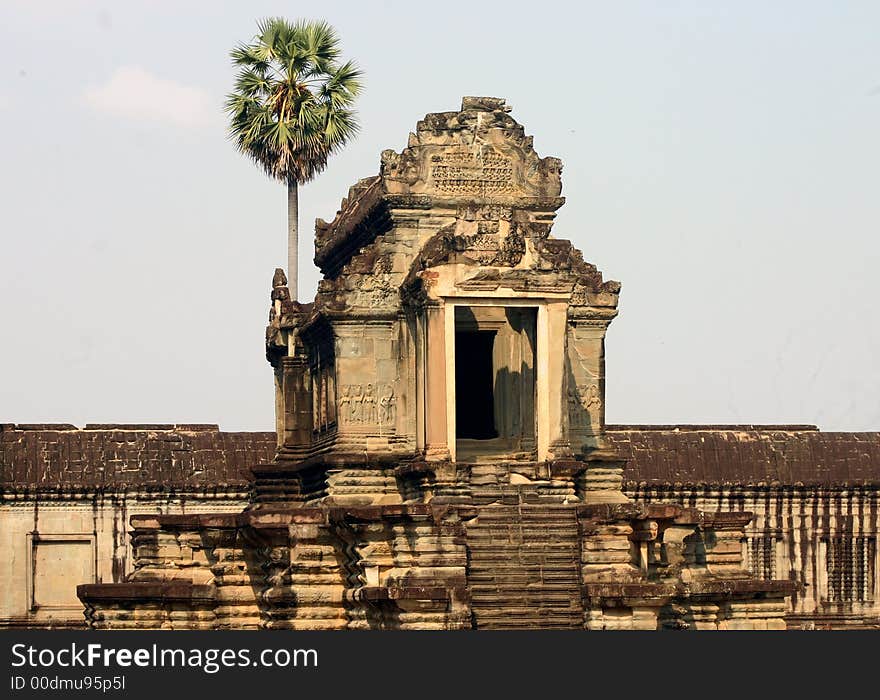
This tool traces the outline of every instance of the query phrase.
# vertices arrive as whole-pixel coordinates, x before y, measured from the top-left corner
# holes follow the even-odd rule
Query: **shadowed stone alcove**
[[[481,306],[455,306],[455,354],[454,391],[456,410],[456,450],[459,459],[535,459],[535,343],[537,308],[524,307]]]

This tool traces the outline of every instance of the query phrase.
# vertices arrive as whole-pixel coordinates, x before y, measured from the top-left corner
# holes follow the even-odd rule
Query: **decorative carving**
[[[526,249],[525,239],[520,231],[518,226],[514,226],[505,238],[501,244],[499,252],[494,256],[490,262],[491,265],[505,267],[512,267],[518,265],[522,259]]]
[[[468,259],[486,266],[496,255],[500,248],[500,241],[497,235],[477,233],[473,235],[455,236],[449,240],[450,245],[447,253],[460,252]]]
[[[398,294],[396,286],[392,282],[388,274],[368,275],[363,276],[353,295],[352,306],[372,308],[388,306],[396,302]]]
[[[460,237],[457,242],[460,241],[464,250],[481,251],[497,251],[500,247],[500,243],[497,235],[497,222],[494,222],[496,226],[495,232],[488,232],[480,231],[477,235]]]
[[[362,385],[357,385],[352,389],[351,400],[350,421],[358,423],[363,422],[362,417],[362,405],[364,394]]]
[[[391,273],[393,265],[393,256],[390,254],[380,256],[376,260],[373,269],[374,274],[387,274]]]
[[[530,183],[540,190],[548,190],[552,189],[561,182],[561,175],[563,167],[561,159],[550,157],[546,157],[538,161],[536,171],[528,178]]]
[[[580,405],[577,393],[575,389],[570,386],[567,393],[568,412],[571,427],[580,427],[582,424],[582,417],[580,409]]]
[[[576,283],[573,288],[570,304],[574,306],[587,306],[587,288],[582,284]]]
[[[342,393],[338,400],[339,412],[341,422],[346,423],[355,421],[355,414],[356,410],[351,385],[344,385]]]
[[[587,412],[591,419],[598,420],[600,415],[602,404],[602,400],[599,391],[599,387],[595,384],[590,384],[586,393],[586,397],[582,397],[581,401],[584,408]],[[579,387],[581,392],[586,387]]]
[[[876,542],[873,536],[835,536],[828,539],[826,547],[826,566],[828,581],[827,601],[834,603],[851,602],[871,602],[874,597],[874,569]]]
[[[396,417],[396,398],[394,394],[394,388],[389,384],[387,390],[379,399],[379,406],[378,421],[380,425],[389,424],[394,424]]]
[[[392,385],[370,384],[363,385],[344,385],[338,401],[340,418],[343,423],[371,425],[393,425],[396,418],[396,397]]]
[[[458,207],[457,212],[457,218],[467,221],[475,221],[483,220],[485,221],[497,220],[511,221],[513,214],[513,207],[496,204],[484,205],[466,204]]]
[[[376,422],[376,399],[373,385],[368,383],[362,397],[361,418],[362,422],[365,423],[372,424]]]
[[[506,104],[504,98],[491,97],[487,96],[464,96],[462,99],[462,111],[470,110],[492,112],[498,111],[499,112],[508,113],[513,109]]]
[[[383,199],[388,206],[413,208],[420,209],[426,209],[431,207],[433,203],[431,196],[427,195],[409,194],[386,194]]]
[[[417,160],[413,158],[411,152],[405,149],[400,155],[390,148],[382,152],[381,157],[380,172],[381,176],[395,179],[410,185],[414,184],[418,181],[419,175],[419,164]]]
[[[583,384],[576,387],[570,387],[568,391],[568,400],[570,421],[571,427],[587,427],[599,422],[601,415],[602,401],[598,384]]]
[[[435,188],[440,192],[450,194],[465,194],[477,196],[489,196],[513,192],[513,168],[511,160],[492,147],[486,146],[473,150],[463,147],[449,150],[442,154],[432,156],[431,176]]]

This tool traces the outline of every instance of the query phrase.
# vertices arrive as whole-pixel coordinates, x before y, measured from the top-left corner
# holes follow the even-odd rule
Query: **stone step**
[[[581,597],[580,536],[574,507],[552,505],[502,505],[481,508],[475,521],[467,527],[468,565],[468,582],[475,621],[478,628],[497,629],[548,628],[582,628],[584,616]]]
[[[565,520],[574,523],[576,519],[575,511],[568,507],[562,506],[553,506],[545,509],[519,507],[493,509],[492,513],[487,513],[488,507],[484,507],[481,511],[479,517],[484,522],[508,521],[513,518],[519,521],[534,522],[540,519]]]
[[[577,552],[552,554],[544,551],[530,555],[522,550],[510,551],[489,550],[481,552],[471,551],[470,565],[473,570],[478,571],[486,569],[490,566],[494,569],[539,569],[543,568],[574,569],[579,566]],[[481,563],[486,565],[481,567]]]
[[[572,548],[578,548],[580,544],[575,534],[565,535],[558,533],[537,536],[529,533],[511,532],[486,532],[474,533],[469,531],[468,540],[478,546],[493,542],[515,544],[529,544],[546,546],[559,545],[566,545]]]
[[[555,521],[566,522],[576,525],[576,515],[572,509],[564,506],[536,508],[523,507],[519,508],[505,508],[493,509],[489,507],[481,509],[477,521],[481,523],[498,522],[517,522],[534,523],[542,521]]]
[[[546,587],[549,590],[555,587],[566,586],[570,583],[564,575],[543,575],[539,573],[533,576],[511,574],[510,576],[492,576],[482,575],[472,577],[471,582],[472,586],[491,586],[495,588],[503,587],[512,589],[533,590],[538,590]]]
[[[508,610],[482,614],[476,616],[478,629],[583,629],[584,621],[583,614],[578,610],[566,611],[550,611],[546,614],[536,614],[535,611],[530,610],[520,615],[512,616]]]
[[[535,582],[565,581],[575,577],[578,572],[577,568],[572,566],[561,567],[533,566],[528,567],[500,566],[491,569],[485,568],[469,571],[469,579],[476,583],[480,583],[488,581],[496,582],[505,581],[521,581],[525,584]]]
[[[574,601],[564,600],[555,605],[546,603],[537,603],[527,600],[521,600],[514,603],[509,599],[503,600],[499,598],[495,605],[488,603],[482,607],[476,616],[479,622],[484,619],[499,618],[504,619],[513,618],[539,620],[543,618],[568,616],[583,621],[583,615]],[[510,611],[514,610],[513,605],[517,606],[523,611],[515,615]]]
[[[477,577],[490,576],[496,578],[514,576],[532,577],[574,575],[582,566],[578,563],[569,561],[543,561],[521,562],[509,560],[496,559],[490,560],[491,566],[474,566],[472,559],[469,574]]]
[[[480,627],[488,629],[500,629],[557,628],[578,629],[583,627],[584,621],[583,615],[578,611],[537,611],[532,608],[516,609],[510,608],[502,612],[487,613],[480,622]]]
[[[509,622],[526,619],[557,618],[573,618],[582,621],[583,616],[581,611],[572,607],[566,608],[542,608],[531,606],[516,605],[509,602],[502,608],[486,609],[484,612],[486,619],[504,620]]]
[[[502,553],[489,553],[485,556],[481,556],[479,560],[483,565],[476,563],[473,552],[470,560],[470,567],[475,574],[490,570],[497,571],[532,571],[549,570],[572,571],[580,567],[580,563],[572,559],[573,555],[558,556],[554,558],[542,554],[529,557],[520,553],[509,555]]]
[[[577,529],[564,524],[548,523],[543,523],[538,526],[532,527],[524,527],[520,525],[488,525],[482,524],[478,527],[470,526],[467,531],[477,534],[489,533],[491,534],[514,533],[526,535],[539,538],[560,537],[570,537],[577,538],[579,534]]]
[[[512,555],[520,552],[529,556],[539,555],[545,553],[551,556],[577,554],[581,549],[559,542],[550,542],[546,543],[488,540],[483,542],[475,543],[470,547],[472,554],[479,555],[495,553]]]
[[[529,567],[499,566],[491,569],[485,568],[470,571],[470,577],[475,583],[485,581],[517,580],[521,578],[527,581],[541,581],[558,580],[575,576],[578,572],[577,568],[572,566],[561,567],[533,566]]]
[[[496,586],[489,584],[475,584],[471,590],[472,595],[481,595],[481,602],[485,605],[490,605],[495,597],[501,605],[510,605],[512,601],[511,593],[515,591],[513,600],[520,601],[536,602],[542,605],[553,605],[561,603],[568,606],[577,600],[572,597],[572,593],[564,583],[543,583],[538,587],[527,585],[516,587],[501,585]]]
[[[494,590],[503,589],[511,590],[514,597],[521,591],[538,591],[545,590],[555,592],[564,589],[568,591],[572,597],[580,596],[580,589],[576,593],[570,585],[570,581],[561,576],[553,576],[542,578],[539,574],[527,580],[502,577],[492,578],[479,577],[470,582],[474,590],[487,590],[486,586]]]
[[[542,576],[538,575],[529,578],[499,577],[494,578],[482,576],[472,578],[469,582],[473,591],[498,590],[502,589],[511,591],[514,598],[521,592],[532,592],[545,590],[549,592],[567,591],[571,597],[577,597],[570,584],[570,576]],[[576,595],[580,595],[579,589]]]
[[[570,533],[576,535],[579,529],[573,524],[565,522],[553,521],[536,521],[532,523],[506,522],[478,522],[476,526],[472,525],[468,526],[468,530],[506,531],[512,531],[532,533],[537,535],[549,529],[560,532]]]
[[[541,537],[530,537],[526,535],[517,535],[513,533],[480,533],[478,534],[469,534],[468,540],[472,547],[484,548],[494,544],[500,546],[521,546],[526,545],[552,547],[564,546],[573,549],[579,549],[579,544],[574,536],[565,537],[557,536],[547,538]]]
[[[579,534],[577,530],[566,526],[548,523],[540,527],[532,528],[513,526],[485,526],[476,528],[471,525],[467,530],[478,537],[485,534],[494,535],[525,537],[532,539],[544,539],[563,538],[569,541],[577,541]]]

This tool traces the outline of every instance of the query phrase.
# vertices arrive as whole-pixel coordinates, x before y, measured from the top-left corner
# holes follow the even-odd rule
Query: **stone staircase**
[[[566,505],[520,504],[486,506],[481,508],[476,522],[467,527],[467,541],[469,552],[468,579],[475,625],[481,629],[517,629],[534,628],[583,629],[584,620],[579,569],[580,551],[577,519],[575,509]]]

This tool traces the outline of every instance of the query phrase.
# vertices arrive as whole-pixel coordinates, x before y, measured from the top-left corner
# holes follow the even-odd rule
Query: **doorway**
[[[455,340],[456,432],[457,439],[489,440],[499,436],[495,426],[494,405],[494,379],[493,354],[496,332],[492,330],[456,330]]]
[[[536,451],[535,398],[535,341],[538,309],[527,307],[478,306],[455,306],[455,435],[457,460],[529,459]]]

